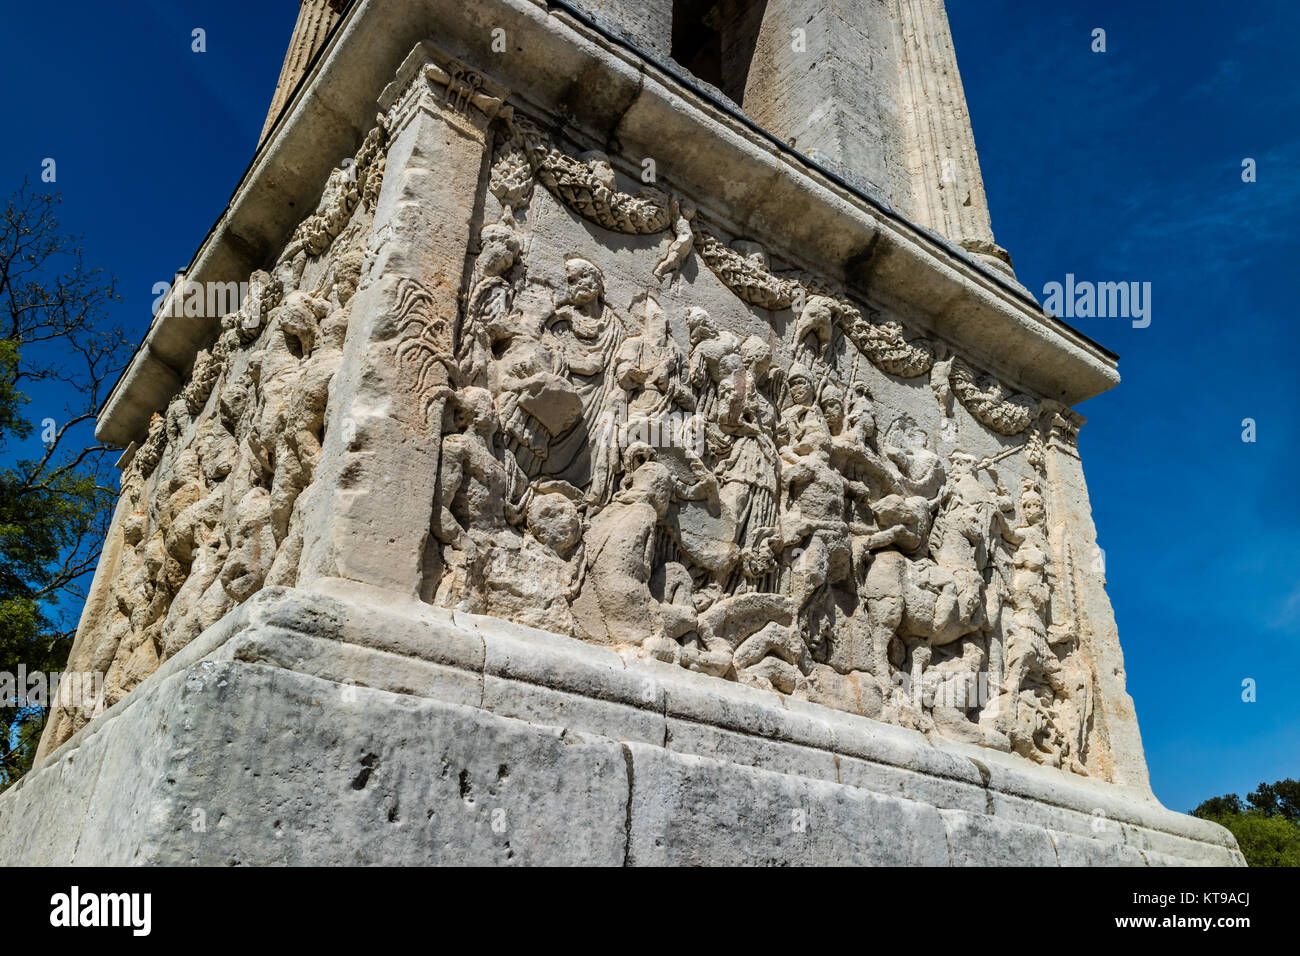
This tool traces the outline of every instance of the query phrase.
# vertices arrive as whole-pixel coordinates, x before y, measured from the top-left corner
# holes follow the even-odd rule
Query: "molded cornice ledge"
[[[746,237],[760,239],[773,253],[847,286],[919,331],[941,337],[1010,384],[1073,405],[1118,384],[1117,356],[1045,312],[1015,284],[953,244],[850,188],[626,46],[557,8],[522,0],[361,0],[348,11],[254,160],[185,274],[196,283],[244,281],[253,270],[269,266],[302,218],[310,214],[333,166],[353,153],[375,121],[377,100],[415,45],[431,37],[440,49],[513,92],[512,101],[566,121],[565,131],[588,137],[626,160],[654,157],[660,178]],[[197,352],[215,341],[219,320],[176,317],[164,306],[100,414],[96,437],[123,446],[145,434],[151,413],[163,409],[189,371]],[[494,30],[505,30],[506,51],[493,52]]]

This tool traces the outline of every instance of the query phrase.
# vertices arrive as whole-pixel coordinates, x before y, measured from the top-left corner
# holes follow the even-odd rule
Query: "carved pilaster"
[[[439,458],[443,405],[448,388],[455,327],[480,178],[490,152],[488,126],[503,102],[496,87],[422,45],[409,57],[379,102],[387,111],[389,146],[370,242],[370,258],[356,302],[343,365],[333,387],[325,446],[322,501],[308,521],[300,586],[319,585],[323,578],[359,583],[417,598],[426,592],[425,567]]]
[[[995,243],[969,116],[943,0],[895,0],[902,37],[901,67],[906,136],[909,144],[907,165],[911,178],[915,220],[1010,273],[1011,257]]]
[[[1051,542],[1054,579],[1051,614],[1053,627],[1070,629],[1084,660],[1090,662],[1091,674],[1074,704],[1080,708],[1082,730],[1087,739],[1088,767],[1094,776],[1149,792],[1150,786],[1133,700],[1126,689],[1124,662],[1111,604],[1105,590],[1104,555],[1099,546],[1077,444],[1078,432],[1084,417],[1055,402],[1045,404],[1043,467],[1045,502],[1052,528]]]

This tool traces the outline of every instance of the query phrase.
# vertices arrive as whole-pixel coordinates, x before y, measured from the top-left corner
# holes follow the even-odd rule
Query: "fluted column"
[[[259,141],[264,140],[297,85],[302,78],[310,62],[323,43],[347,3],[347,0],[300,0],[300,10]]]
[[[968,111],[943,0],[896,0],[902,39],[901,70],[904,109],[909,143],[907,162],[912,185],[914,219],[927,227],[1010,272],[1010,257],[995,244],[985,192]]]

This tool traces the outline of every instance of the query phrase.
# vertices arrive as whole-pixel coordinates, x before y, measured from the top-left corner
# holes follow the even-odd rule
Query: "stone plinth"
[[[0,799],[0,861],[9,864],[440,864],[1167,865],[1241,863],[1230,836],[1212,824],[1162,809],[1150,796],[958,745],[934,744],[918,733],[488,618],[409,607],[405,611],[289,589],[267,589],[198,639]]]

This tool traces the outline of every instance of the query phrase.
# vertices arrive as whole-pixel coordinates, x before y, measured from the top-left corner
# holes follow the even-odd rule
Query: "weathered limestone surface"
[[[957,243],[989,263],[1010,273],[1010,256],[996,246],[955,53],[942,0],[721,0],[678,5],[697,13],[702,28],[719,32],[723,73],[736,76],[720,90],[754,122],[846,180],[876,196],[913,221]],[[671,33],[662,27],[672,19],[673,4],[667,0],[572,0],[574,9],[663,62],[672,59]]]
[[[105,672],[105,696],[54,711],[32,777],[0,802],[13,854],[74,817],[80,837],[58,836],[53,859],[176,861],[1088,863],[1236,862],[1230,835],[1159,808],[1151,793],[1079,460],[1077,402],[1115,383],[1114,357],[1027,303],[993,244],[942,4],[929,0],[817,4],[810,39],[840,83],[857,30],[903,87],[832,89],[840,145],[903,122],[880,152],[886,177],[928,204],[920,227],[808,169],[686,86],[563,11],[507,0],[465,6],[369,0],[350,7],[189,277],[248,281],[237,309],[210,322],[161,315],[99,421],[104,440],[127,440],[121,498],[67,669]],[[812,88],[775,49],[752,79],[763,103],[802,113]],[[282,205],[315,175],[310,215],[291,222]],[[771,4],[757,36],[786,34],[791,8]],[[949,179],[928,193],[934,152]],[[490,47],[497,29],[515,45],[509,57]],[[206,830],[176,819],[201,810]]]
[[[902,142],[906,134],[900,74],[900,30],[889,4],[874,0],[818,0],[814,2],[768,3],[744,94],[743,108],[756,122],[857,185],[872,189],[905,215],[911,216],[915,205]],[[803,43],[794,43],[795,30],[802,31]]]
[[[391,599],[388,608],[275,587],[257,595],[167,663],[135,692],[85,729],[0,799],[0,862],[61,864],[582,864],[1159,865],[1240,863],[1232,837],[1209,823],[1166,811],[1140,791],[1096,783],[1028,763],[935,744],[919,734],[484,617],[462,616]]]

